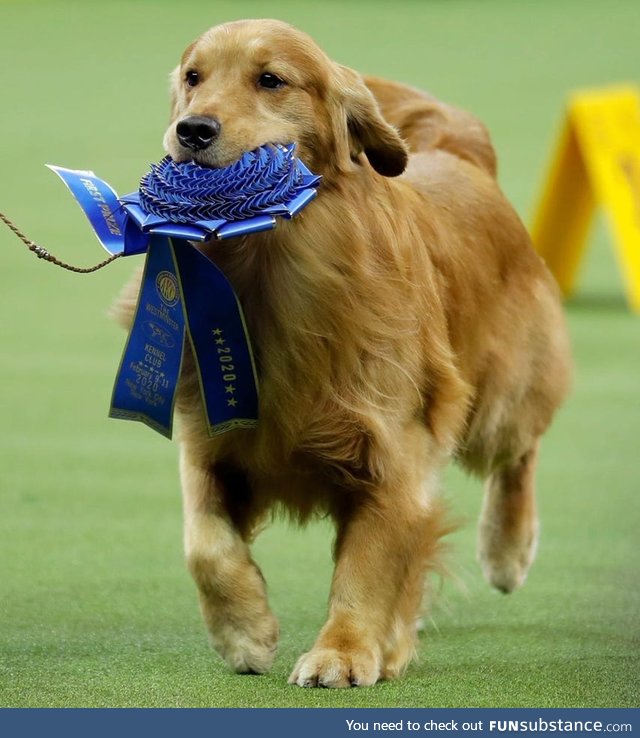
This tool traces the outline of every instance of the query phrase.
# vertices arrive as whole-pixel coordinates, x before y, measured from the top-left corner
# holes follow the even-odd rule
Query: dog
[[[478,557],[487,580],[500,591],[510,592],[522,584],[535,555],[538,535],[534,477],[540,439],[567,393],[571,374],[570,350],[558,290],[545,265],[535,253],[526,230],[496,183],[496,157],[486,130],[473,116],[402,84],[364,77],[330,60],[308,35],[278,20],[246,20],[215,26],[189,45],[171,76],[172,112],[163,147],[174,160],[221,168],[263,144],[297,144],[298,157],[323,179],[317,197],[300,215],[268,232],[198,246],[227,275],[241,303],[260,371],[259,423],[255,429],[239,429],[214,437],[207,436],[193,357],[186,346],[177,401],[186,562],[198,588],[201,609],[212,645],[237,673],[264,673],[273,665],[279,626],[267,602],[265,581],[250,552],[251,540],[270,512],[281,507],[302,524],[316,514],[330,515],[336,525],[335,562],[327,619],[311,649],[294,666],[289,683],[310,687],[366,686],[401,675],[414,654],[426,574],[438,568],[442,538],[449,530],[448,514],[437,492],[442,469],[452,460],[487,481],[478,532]],[[132,324],[140,275],[121,294],[114,311],[125,326]]]

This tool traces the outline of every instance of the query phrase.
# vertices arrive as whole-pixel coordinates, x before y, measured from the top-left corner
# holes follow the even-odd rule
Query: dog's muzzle
[[[213,118],[202,116],[188,116],[177,123],[176,128],[176,135],[181,145],[194,151],[199,151],[208,148],[212,143],[220,134],[221,126],[220,122]]]

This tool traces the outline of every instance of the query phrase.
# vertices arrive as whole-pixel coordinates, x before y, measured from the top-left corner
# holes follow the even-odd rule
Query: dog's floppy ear
[[[380,174],[390,177],[398,176],[404,171],[408,160],[408,149],[396,129],[384,120],[374,96],[366,86],[360,75],[346,67],[338,65],[339,88],[346,116],[351,155],[355,159],[360,153],[364,152],[372,167]]]

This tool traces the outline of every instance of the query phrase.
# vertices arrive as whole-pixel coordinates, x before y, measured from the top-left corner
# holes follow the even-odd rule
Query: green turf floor
[[[234,676],[208,649],[192,584],[182,562],[180,504],[174,446],[144,427],[105,419],[124,337],[104,316],[109,302],[134,265],[122,261],[91,277],[72,276],[35,260],[7,231],[0,233],[0,706],[639,706],[640,317],[628,314],[605,223],[597,220],[575,299],[567,306],[577,365],[575,391],[544,442],[539,481],[543,527],[539,558],[524,589],[506,598],[487,589],[474,560],[474,526],[480,503],[480,485],[453,471],[446,477],[447,495],[467,524],[451,539],[458,583],[446,582],[420,648],[420,657],[403,680],[357,691],[303,690],[285,685],[289,669],[322,624],[330,575],[330,528],[319,523],[302,532],[277,524],[256,545],[283,634],[273,673],[260,677]],[[568,90],[635,78],[640,74],[639,11],[637,2],[467,0],[356,2],[144,1],[136,2],[0,1],[0,205],[35,239],[70,261],[89,265],[102,256],[78,209],[44,163],[93,169],[123,193],[134,189],[141,174],[161,155],[160,141],[167,118],[167,74],[188,41],[207,26],[236,17],[275,15],[305,28],[338,60],[361,70],[405,80],[474,111],[488,123],[501,158],[501,182],[525,220],[529,221]]]

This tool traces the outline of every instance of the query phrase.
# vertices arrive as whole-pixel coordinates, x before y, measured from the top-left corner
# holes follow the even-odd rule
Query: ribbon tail
[[[73,170],[51,165],[47,167],[61,178],[76,200],[89,220],[99,241],[109,254],[113,255],[123,252],[125,244],[125,229],[127,217],[115,192],[108,183],[96,176],[94,172],[87,170]]]
[[[182,362],[185,337],[185,320],[173,249],[166,237],[153,236],[149,244],[139,298],[134,319],[114,386],[109,417],[140,421],[168,438],[172,437],[173,411]]]
[[[178,276],[184,304],[187,333],[192,347],[201,390],[209,434],[214,436],[236,428],[254,428],[258,423],[258,387],[256,367],[241,307],[232,287],[221,270],[202,253],[186,241],[172,242],[175,260],[178,267]]]

